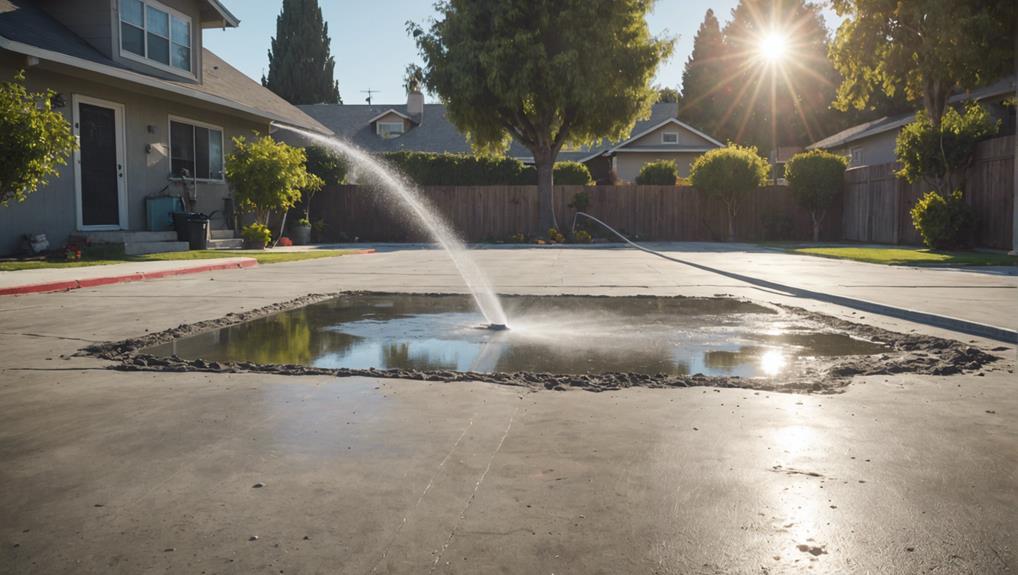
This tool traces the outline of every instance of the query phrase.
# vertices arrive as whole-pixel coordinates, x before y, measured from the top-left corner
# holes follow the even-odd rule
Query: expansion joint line
[[[372,566],[368,574],[375,573],[379,567],[387,558],[392,546],[398,538],[408,521],[409,516],[419,507],[426,496],[430,491],[436,479],[443,471],[446,464],[458,447],[473,424],[474,420],[473,415],[468,422],[468,423],[435,470],[429,480],[425,488],[415,503],[404,515],[394,534],[386,544],[381,555]]]
[[[486,467],[477,481],[470,496],[467,500],[457,519],[456,523],[450,531],[448,538],[439,551],[429,571],[429,575],[435,571],[446,551],[450,545],[460,524],[462,523],[469,508],[476,497],[480,487],[489,472],[495,458],[500,451],[511,429],[514,419],[520,408],[518,405],[511,414],[506,428],[498,444],[489,457]]]

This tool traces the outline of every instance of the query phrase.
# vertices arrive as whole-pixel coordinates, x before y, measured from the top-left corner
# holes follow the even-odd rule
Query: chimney
[[[423,120],[424,102],[424,97],[422,93],[416,91],[408,93],[407,100],[407,113],[416,123],[420,124]]]

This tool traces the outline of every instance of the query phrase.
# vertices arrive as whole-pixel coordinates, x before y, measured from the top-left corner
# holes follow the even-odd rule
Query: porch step
[[[187,251],[190,248],[188,242],[170,241],[136,241],[132,240],[124,243],[124,250],[126,255],[138,255],[169,252]]]
[[[226,229],[211,229],[210,232],[212,240],[228,239],[232,239],[236,237],[234,230]]]
[[[98,243],[126,243],[149,242],[164,242],[168,241],[175,242],[177,237],[176,231],[131,231],[119,230],[117,231],[100,231],[84,232],[81,234],[88,238],[93,242]]]
[[[209,242],[209,249],[242,249],[244,246],[244,240],[241,238],[230,238],[226,239],[211,239]]]

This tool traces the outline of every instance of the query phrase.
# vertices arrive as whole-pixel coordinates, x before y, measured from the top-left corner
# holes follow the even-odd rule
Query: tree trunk
[[[811,216],[813,225],[813,242],[815,243],[819,242],[820,238],[820,228],[824,215],[821,213],[818,218],[818,212],[811,212]]]
[[[553,171],[554,159],[551,149],[534,151],[535,166],[537,171],[539,225],[539,236],[545,236],[551,227],[558,228],[557,220],[554,211],[554,190]]]
[[[728,215],[728,230],[727,241],[731,242],[735,242],[735,230],[734,223],[736,214],[734,208],[734,207],[731,203],[726,204]]]

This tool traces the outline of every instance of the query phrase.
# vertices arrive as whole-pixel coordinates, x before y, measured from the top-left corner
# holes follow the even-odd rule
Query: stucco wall
[[[58,110],[70,121],[72,116],[72,95],[76,94],[115,102],[124,105],[125,123],[125,148],[127,203],[127,227],[132,230],[146,230],[144,198],[157,194],[167,185],[170,170],[168,140],[169,116],[176,116],[221,127],[224,132],[224,154],[233,150],[232,138],[236,136],[251,136],[254,130],[268,134],[268,123],[235,116],[114,86],[97,75],[90,80],[66,75],[56,71],[34,67],[26,70],[26,84],[33,91],[49,88],[61,94],[66,105]],[[68,235],[76,231],[75,173],[69,159],[68,165],[61,167],[59,176],[50,179],[49,185],[30,195],[26,202],[0,209],[0,255],[17,250],[19,239],[24,233],[45,232],[54,246],[62,244]],[[224,198],[230,193],[226,183],[197,183],[197,210],[207,213],[222,209]],[[24,68],[24,60],[9,53],[0,53],[0,79],[7,80],[19,69]],[[151,145],[151,152],[146,152],[146,144]]]
[[[698,146],[707,147],[715,147],[715,145],[702,137],[676,124],[670,123],[653,131],[648,133],[627,145],[627,147],[658,147],[664,145]],[[662,141],[662,134],[666,132],[673,132],[678,134],[678,140],[677,144],[664,144]]]
[[[615,163],[614,168],[621,179],[627,182],[634,182],[644,164],[660,160],[670,160],[675,162],[680,176],[687,179],[689,175],[689,167],[693,160],[701,154],[697,153],[662,153],[642,152],[640,153],[618,153],[613,159]]]
[[[858,147],[862,149],[862,158],[859,164],[853,164],[852,167],[857,167],[863,165],[876,165],[896,162],[895,147],[898,130],[890,130],[888,131],[855,141],[843,147],[837,148],[831,151],[850,157],[851,149]]]

